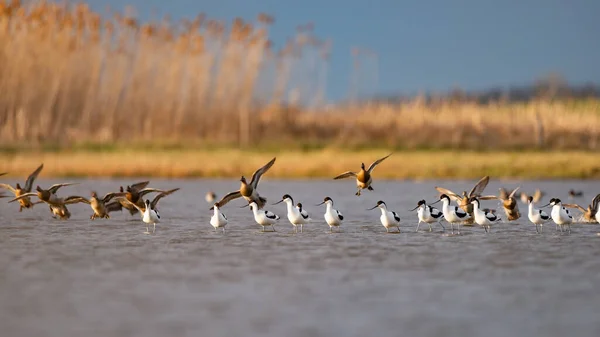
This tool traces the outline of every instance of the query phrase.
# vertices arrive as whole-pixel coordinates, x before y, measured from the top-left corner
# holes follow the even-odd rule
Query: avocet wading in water
[[[600,201],[600,193],[594,197],[591,204],[588,205],[587,209],[585,209],[581,206],[577,204],[563,204],[564,207],[571,208],[575,208],[581,211],[582,215],[580,220],[581,222],[594,223],[599,222],[600,217],[598,213],[598,208]]]
[[[528,200],[528,217],[531,222],[536,225],[536,233],[542,233],[543,225],[546,222],[551,218],[545,211],[534,208],[534,197],[529,195]]]
[[[157,208],[157,205],[160,199],[171,194],[180,189],[181,188],[176,188],[171,190],[162,192],[155,196],[153,200],[146,199],[143,203],[144,203],[144,207],[141,207],[134,203],[123,197],[118,198],[121,200],[124,200],[138,209],[142,217],[142,221],[146,224],[146,230],[145,234],[149,234],[149,224],[153,224],[153,234],[156,228],[156,223],[160,223],[161,219],[160,214]]]
[[[556,225],[560,227],[560,231],[563,232],[563,226],[568,226],[569,233],[571,233],[571,224],[573,220],[572,216],[570,215],[568,210],[563,206],[561,200],[557,198],[552,198],[548,204],[542,207],[545,207],[551,205],[552,207],[551,216]]]
[[[442,210],[445,220],[450,223],[452,232],[454,235],[454,224],[457,224],[457,233],[460,234],[460,223],[464,222],[470,219],[470,217],[466,211],[461,208],[457,206],[450,206],[450,198],[446,194],[442,194],[439,199],[439,200],[431,204],[433,204],[442,201],[443,205]]]
[[[492,223],[500,220],[500,218],[492,212],[483,210],[480,208],[480,204],[478,199],[474,199],[471,203],[473,206],[473,212],[476,223],[484,228],[485,232],[489,233]]]
[[[249,205],[250,208],[254,214],[254,218],[257,223],[262,226],[262,230],[264,233],[264,228],[270,225],[274,232],[276,231],[273,225],[281,218],[279,216],[269,211],[258,209],[258,206],[256,202],[252,201]]]
[[[372,181],[372,177],[371,175],[375,167],[392,154],[392,152],[386,156],[375,161],[365,170],[365,164],[361,162],[361,169],[358,173],[350,171],[345,172],[333,178],[336,180],[351,177],[356,177],[357,191],[354,195],[361,196],[361,189],[367,189],[373,192]]]
[[[410,211],[415,211],[418,207],[418,211],[417,213],[419,221],[417,225],[416,232],[418,232],[419,228],[421,222],[427,223],[429,226],[429,230],[431,233],[432,229],[431,223],[436,222],[442,227],[445,232],[445,228],[440,221],[443,217],[443,213],[438,209],[426,204],[426,200],[420,200],[415,208]]]
[[[306,211],[302,208],[302,204],[298,203],[295,207],[293,199],[289,194],[285,194],[280,201],[273,204],[274,205],[278,204],[282,202],[285,202],[287,206],[287,217],[290,222],[293,226],[296,233],[297,231],[297,226],[300,225],[300,232],[304,231],[303,230],[303,224],[310,223],[311,219]]]
[[[330,228],[330,232],[333,232],[333,228],[341,226],[342,222],[344,218],[343,214],[339,211],[333,208],[333,200],[329,197],[325,197],[323,202],[315,206],[319,206],[326,203],[326,211],[324,217],[326,221]]]
[[[226,216],[220,211],[218,206],[216,202],[214,205],[214,213],[210,220],[210,224],[214,227],[215,231],[217,231],[217,228],[222,228],[224,234],[225,230],[225,226],[227,225],[228,221]]]
[[[385,228],[388,233],[390,228],[395,227],[399,230],[397,231],[400,232],[399,223],[400,225],[400,216],[396,212],[388,210],[386,205],[384,201],[379,200],[376,205],[367,210],[372,210],[376,208],[380,208],[382,215],[381,213],[380,219],[381,223]]]

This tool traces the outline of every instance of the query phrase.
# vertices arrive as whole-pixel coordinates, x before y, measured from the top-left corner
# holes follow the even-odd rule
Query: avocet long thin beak
[[[432,203],[429,203],[429,205],[432,205],[440,202],[442,199],[440,199]]]
[[[277,202],[272,204],[272,205],[276,205],[284,201],[283,199]]]
[[[314,206],[319,206],[325,203],[325,201],[324,201],[319,204],[318,204]]]
[[[540,208],[542,208],[546,207],[550,205],[550,203],[547,204],[543,206],[540,206]]]
[[[373,207],[366,210],[373,210],[373,209],[378,207],[378,205],[377,205]]]
[[[410,210],[411,211],[413,211],[420,207],[420,205],[417,205],[416,207]]]
[[[249,206],[251,204],[247,204],[245,205],[240,207],[240,208],[244,208]]]

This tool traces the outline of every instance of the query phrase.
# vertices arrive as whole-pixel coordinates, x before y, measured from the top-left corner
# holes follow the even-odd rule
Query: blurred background
[[[92,1],[70,4],[51,1],[0,1],[0,170],[11,171],[34,167],[42,160],[50,163],[44,173],[52,175],[130,175],[195,176],[234,174],[241,163],[253,160],[260,162],[276,153],[297,158],[293,166],[274,168],[275,176],[325,176],[347,164],[373,160],[382,153],[396,151],[417,164],[413,171],[394,168],[380,173],[391,178],[423,177],[480,176],[473,168],[491,160],[501,176],[600,177],[600,167],[588,160],[597,151],[600,132],[600,67],[599,20],[600,3],[585,1],[564,2],[533,0],[496,3],[431,1],[264,1],[255,3],[241,0],[205,1]],[[210,156],[213,167],[209,169],[197,162],[187,164],[173,158],[179,152],[200,160]],[[125,164],[131,151],[141,156],[137,163]],[[331,163],[332,154],[338,154],[341,164]],[[432,153],[447,160],[431,162]],[[150,161],[160,169],[144,170]],[[100,156],[104,161],[101,170],[97,164]]]

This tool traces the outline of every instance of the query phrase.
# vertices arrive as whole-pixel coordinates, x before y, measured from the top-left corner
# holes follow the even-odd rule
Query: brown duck
[[[564,207],[572,208],[576,208],[582,212],[583,214],[583,221],[590,223],[598,223],[596,216],[600,202],[600,194],[597,194],[590,205],[588,205],[587,209],[585,209],[581,206],[577,204],[563,204]]]
[[[99,198],[96,191],[92,191],[90,199],[88,199],[81,197],[80,202],[85,203],[90,205],[94,213],[90,217],[91,221],[97,218],[110,218],[109,213],[114,211],[118,211],[122,210],[122,205],[118,202],[109,203],[111,199],[125,195],[125,193],[118,192],[112,193],[107,193],[103,198]]]
[[[469,192],[463,191],[461,196],[445,188],[436,186],[435,189],[442,195],[444,194],[457,203],[459,207],[470,215],[469,219],[465,221],[465,225],[474,224],[473,207],[471,202],[476,199],[485,200],[489,200],[497,197],[494,196],[481,196],[481,194],[487,186],[489,182],[489,176],[483,176],[475,185]]]
[[[250,183],[247,182],[243,175],[240,180],[241,184],[239,190],[231,192],[225,195],[222,199],[217,202],[217,207],[222,207],[230,201],[238,198],[242,197],[248,202],[248,206],[252,202],[256,202],[258,209],[262,209],[266,203],[267,199],[259,195],[257,189],[261,178],[273,165],[276,159],[276,157],[270,161],[262,167],[256,170],[253,174]],[[214,210],[214,206],[209,209]]]
[[[32,192],[31,191],[33,183],[43,168],[43,164],[41,164],[36,170],[29,175],[23,188],[18,182],[14,188],[7,184],[0,184],[0,187],[12,192],[15,197],[19,197],[24,194]],[[19,211],[21,213],[24,208],[27,209],[31,208],[36,204],[41,202],[32,202],[29,197],[20,198],[19,201],[20,206]],[[4,173],[0,175],[7,174]]]
[[[357,196],[361,196],[361,190],[366,189],[370,191],[374,190],[372,186],[372,173],[375,167],[392,154],[392,152],[386,156],[375,161],[365,170],[365,164],[361,162],[361,169],[358,173],[350,171],[345,172],[335,177],[334,176],[334,180],[342,179],[350,177],[356,177],[357,191],[355,194]]]

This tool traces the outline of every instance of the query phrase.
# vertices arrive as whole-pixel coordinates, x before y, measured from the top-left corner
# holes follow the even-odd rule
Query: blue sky
[[[352,67],[351,46],[362,46],[379,53],[379,79],[377,89],[361,90],[361,94],[413,94],[419,91],[446,91],[457,85],[468,90],[486,89],[491,87],[527,84],[550,72],[559,72],[572,84],[591,82],[600,83],[600,21],[597,16],[600,11],[600,1],[515,0],[493,1],[484,0],[456,1],[445,0],[415,1],[388,0],[372,1],[348,0],[344,1],[306,0],[299,1],[277,0],[252,1],[248,0],[125,0],[89,0],[92,8],[102,11],[108,5],[114,9],[121,9],[126,5],[134,5],[142,18],[149,16],[152,9],[160,15],[168,14],[174,19],[193,16],[203,11],[211,18],[229,21],[238,16],[252,21],[258,13],[265,12],[276,17],[271,34],[276,45],[281,46],[286,38],[294,34],[296,26],[309,22],[314,23],[316,36],[333,40],[332,60],[328,78],[327,96],[331,101],[347,98]]]

